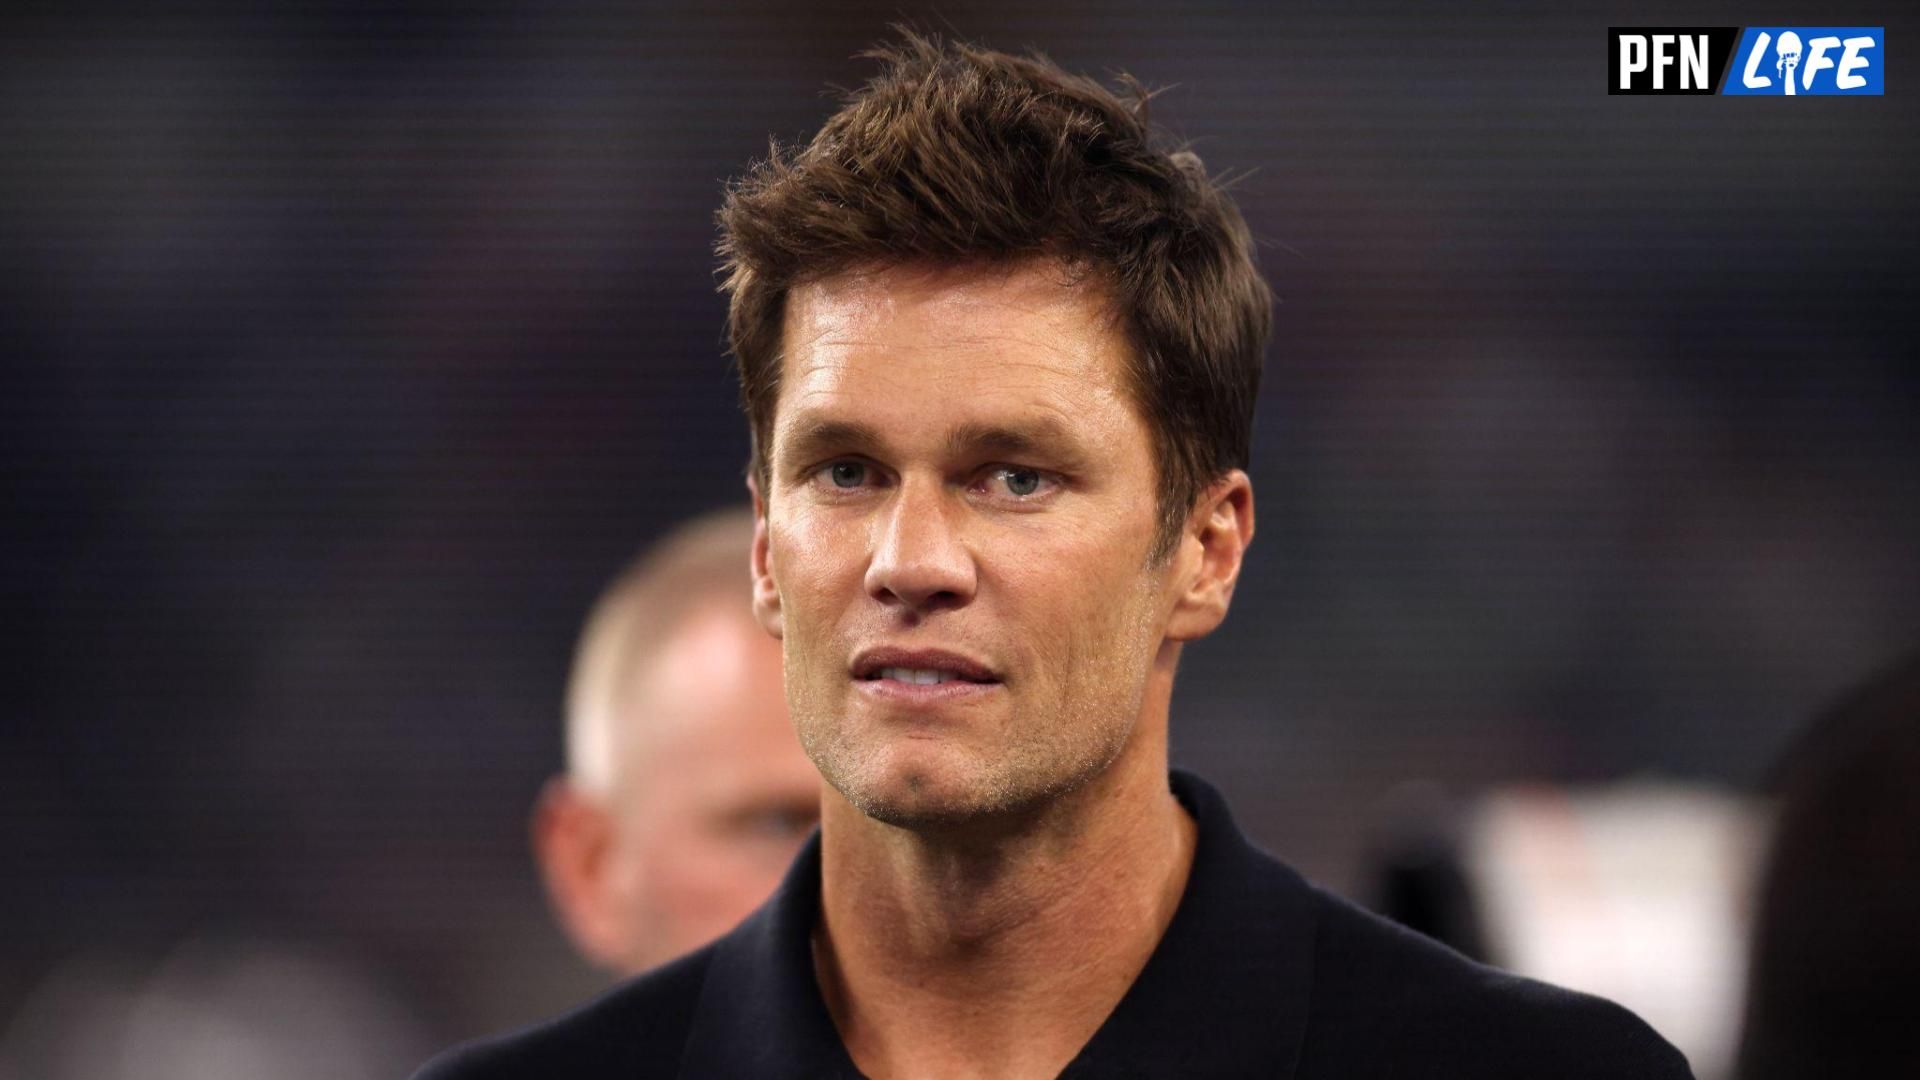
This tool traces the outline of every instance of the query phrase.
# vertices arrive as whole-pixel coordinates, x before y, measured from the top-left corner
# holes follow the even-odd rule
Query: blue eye
[[[857,462],[839,462],[829,466],[829,474],[834,485],[839,488],[847,489],[859,487],[866,477],[866,466]]]
[[[1035,470],[1009,468],[1000,470],[999,475],[1004,477],[1009,493],[1023,497],[1033,494],[1039,487],[1041,480],[1040,474]]]

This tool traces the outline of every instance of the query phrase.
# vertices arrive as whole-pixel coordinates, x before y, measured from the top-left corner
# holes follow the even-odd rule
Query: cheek
[[[866,535],[854,522],[834,522],[831,515],[803,511],[787,514],[769,538],[782,614],[782,651],[787,699],[803,711],[816,695],[808,687],[840,669],[833,656],[839,629],[851,605],[857,604],[862,596]]]
[[[1108,650],[1116,633],[1135,631],[1139,622],[1137,604],[1143,578],[1137,555],[1131,548],[1082,533],[1037,550],[1031,546],[1007,554],[1006,593],[1016,605],[1028,611],[1038,639]]]
[[[711,923],[715,930],[724,929],[760,903],[776,887],[786,867],[786,860],[771,861],[762,847],[717,829],[690,831],[679,838],[670,859],[664,860],[652,905],[655,910],[671,913],[674,918]]]
[[[783,612],[810,619],[833,607],[844,580],[858,569],[858,555],[864,551],[864,540],[850,524],[835,523],[830,516],[801,510],[782,515],[778,525],[769,533],[769,549]]]
[[[1059,707],[1063,715],[1074,717],[1082,733],[1076,738],[1100,742],[1121,737],[1139,721],[1152,664],[1151,625],[1138,602],[1138,579],[1109,581],[1109,592],[1095,599],[1075,626],[1064,668]]]

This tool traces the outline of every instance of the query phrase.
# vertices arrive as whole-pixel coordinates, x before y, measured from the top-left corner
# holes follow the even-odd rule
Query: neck
[[[1171,671],[1163,687],[1150,687],[1143,722],[1113,765],[1086,785],[1015,823],[981,833],[931,835],[899,829],[867,818],[829,789],[822,824],[822,920],[815,937],[816,972],[830,1012],[855,1063],[869,1076],[1056,1076],[1098,1028],[1149,959],[1178,906],[1192,861],[1196,827],[1168,788],[1165,733]]]

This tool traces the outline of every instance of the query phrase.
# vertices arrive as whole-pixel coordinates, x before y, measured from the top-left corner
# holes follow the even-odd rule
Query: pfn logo
[[[1608,33],[1609,94],[1720,94],[1738,96],[1884,95],[1884,27],[1610,27]]]
[[[1740,68],[1727,80],[1724,95],[1884,95],[1883,27],[1748,27],[1744,31],[1736,54]]]

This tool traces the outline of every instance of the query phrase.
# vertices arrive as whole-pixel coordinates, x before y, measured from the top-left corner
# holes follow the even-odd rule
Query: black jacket
[[[1613,1004],[1485,967],[1304,882],[1295,872],[1251,845],[1235,826],[1220,795],[1199,779],[1175,770],[1171,788],[1200,826],[1190,879],[1168,930],[1132,987],[1062,1075],[1072,1077],[1480,1078],[1688,1078],[1682,1056],[1631,1013]],[[819,904],[818,836],[801,851],[776,896],[732,932],[702,950],[631,980],[571,1014],[512,1035],[455,1049],[430,1062],[415,1080],[493,1080],[497,1078],[858,1077],[815,986],[809,940]]]

